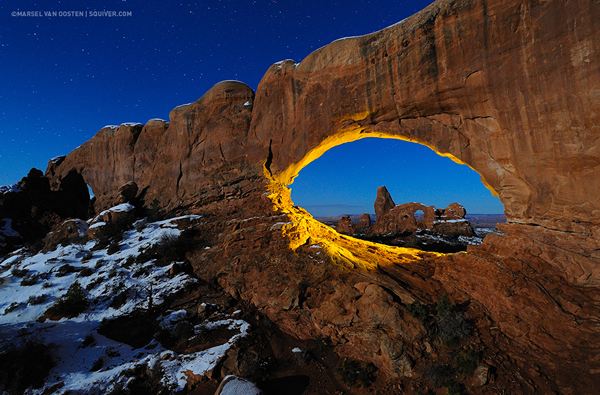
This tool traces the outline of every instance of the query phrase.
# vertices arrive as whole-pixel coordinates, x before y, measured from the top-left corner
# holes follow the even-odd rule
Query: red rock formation
[[[337,225],[336,230],[340,233],[351,235],[356,233],[356,226],[353,224],[351,219],[349,215],[344,215],[339,221]]]
[[[370,214],[366,213],[362,213],[360,217],[359,222],[356,226],[356,230],[358,231],[365,232],[365,233],[369,231],[371,227],[371,218]]]
[[[389,192],[385,186],[380,186],[377,190],[376,200],[374,205],[376,217],[376,220],[384,215],[396,206]]]
[[[283,329],[300,337],[329,336],[340,353],[374,361],[389,377],[407,374],[425,358],[424,329],[403,307],[416,299],[432,302],[444,292],[457,301],[469,303],[487,354],[511,392],[592,393],[596,389],[600,370],[597,322],[600,318],[600,165],[600,30],[597,20],[599,1],[439,0],[417,15],[372,35],[339,40],[314,52],[298,65],[289,60],[270,67],[255,93],[240,82],[220,82],[195,103],[172,110],[171,122],[104,129],[48,172],[56,186],[73,170],[81,174],[97,195],[99,211],[126,181],[135,181],[146,198],[158,198],[167,208],[188,208],[205,215],[207,238],[212,237],[213,247],[192,257],[198,275],[216,282],[232,294],[256,305]],[[489,235],[482,245],[465,253],[436,258],[429,256],[402,265],[392,262],[370,271],[354,269],[350,259],[372,252],[375,263],[386,257],[372,246],[315,255],[308,232],[318,230],[289,204],[282,185],[288,185],[301,168],[331,146],[369,136],[406,139],[426,145],[475,169],[503,202],[509,224],[502,226],[504,235]],[[329,259],[347,263],[343,271],[328,265]],[[275,202],[286,207],[282,212],[270,213]],[[349,240],[331,236],[334,244]],[[289,252],[290,241],[297,249],[295,255]]]

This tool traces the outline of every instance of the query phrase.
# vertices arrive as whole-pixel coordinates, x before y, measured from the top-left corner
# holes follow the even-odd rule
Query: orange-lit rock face
[[[588,1],[576,4],[558,1],[525,3],[509,0],[487,1],[437,1],[425,11],[396,25],[368,36],[339,40],[314,52],[298,64],[288,61],[271,67],[258,87],[251,131],[266,147],[271,141],[273,156],[271,171],[275,174],[286,172],[290,165],[299,163],[324,142],[347,130],[395,135],[426,144],[439,153],[450,154],[474,168],[499,195],[510,222],[539,224],[547,227],[589,232],[588,223],[597,223],[600,191],[600,99],[599,55],[597,22],[593,16],[600,11],[598,2]]]

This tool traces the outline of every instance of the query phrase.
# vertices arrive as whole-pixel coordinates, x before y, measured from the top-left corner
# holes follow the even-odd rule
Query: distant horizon
[[[327,216],[314,216],[312,217],[316,219],[325,218],[340,218],[346,215],[348,215],[351,217],[357,217],[365,213],[346,213],[344,214],[335,215]],[[467,212],[466,217],[473,216],[505,216],[505,214],[504,213],[500,214],[490,213],[468,213]],[[377,217],[375,213],[371,213],[366,212],[364,212],[368,214],[373,218]]]
[[[373,212],[378,187],[386,186],[396,205],[417,201],[424,205],[443,209],[452,203],[460,203],[468,213],[492,214],[497,215],[504,214],[504,206],[484,185],[479,174],[467,166],[458,164],[446,157],[442,157],[426,146],[415,143],[393,139],[375,138],[366,138],[334,147],[300,171],[299,175],[290,186],[293,203],[302,207],[316,217],[329,217],[354,213]]]

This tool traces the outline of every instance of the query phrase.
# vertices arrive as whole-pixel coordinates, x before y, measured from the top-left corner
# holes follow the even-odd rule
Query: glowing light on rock
[[[370,242],[337,233],[335,230],[317,221],[304,209],[294,205],[291,199],[291,189],[288,188],[304,167],[321,156],[328,150],[339,145],[369,137],[388,138],[412,142],[427,146],[441,156],[447,157],[459,164],[467,165],[451,154],[440,152],[425,142],[410,138],[373,131],[363,126],[353,126],[341,127],[337,133],[325,139],[320,145],[309,152],[298,162],[291,165],[279,174],[272,174],[265,164],[264,173],[269,180],[267,187],[270,193],[269,197],[274,204],[274,210],[288,215],[292,224],[286,224],[282,229],[283,235],[290,240],[290,247],[294,250],[305,245],[320,245],[333,260],[342,266],[349,268],[359,268],[371,270],[381,265],[401,264],[445,255],[440,253],[426,252],[415,249],[389,246]],[[368,111],[340,119],[340,123],[351,120],[358,121],[365,119],[368,115]],[[484,184],[495,196],[499,195],[481,178]]]

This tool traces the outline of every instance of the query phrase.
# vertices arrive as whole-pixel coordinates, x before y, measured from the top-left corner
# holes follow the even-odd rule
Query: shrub
[[[441,298],[436,307],[437,314],[441,316],[447,313],[454,311],[454,307],[445,293]]]
[[[474,373],[475,369],[478,367],[480,359],[479,357],[479,353],[473,350],[461,350],[454,358],[456,370],[460,373],[470,376]]]
[[[110,256],[111,255],[120,251],[120,246],[119,241],[115,240],[109,246],[107,250],[107,252]]]
[[[34,339],[27,339],[20,347],[10,346],[0,354],[0,393],[17,394],[23,394],[27,388],[40,388],[43,384],[54,364],[49,347]]]
[[[436,306],[436,310],[438,314],[437,321],[437,335],[448,347],[456,347],[460,342],[460,340],[471,335],[472,333],[472,328],[470,322],[463,313],[455,310],[455,306],[450,301],[446,294],[444,294]]]
[[[46,282],[42,284],[42,287],[45,289],[50,288],[54,285],[50,282]]]
[[[363,387],[369,387],[375,378],[374,374],[376,371],[376,367],[371,363],[364,364],[359,361],[344,358],[338,365],[336,369],[343,382],[352,387],[359,385]]]
[[[97,277],[94,281],[90,282],[86,287],[87,292],[88,291],[90,291],[94,288],[99,284],[103,282],[103,277]]]
[[[445,385],[446,382],[452,378],[452,370],[450,366],[446,364],[439,364],[433,365],[425,366],[423,372],[425,377],[430,381],[434,388],[438,389]]]
[[[114,309],[118,309],[125,304],[128,298],[128,291],[126,290],[114,297],[109,306]]]
[[[76,270],[72,265],[68,264],[63,264],[65,265],[60,266],[56,274],[57,277],[62,277],[67,275],[68,274],[75,272]]]
[[[414,302],[407,305],[407,309],[410,314],[414,317],[422,321],[423,321],[427,318],[428,314],[428,310],[426,306],[422,305],[419,301],[414,301]]]
[[[29,275],[25,277],[21,280],[21,286],[31,286],[36,285],[39,279],[39,275],[37,273],[35,274]]]
[[[96,235],[98,241],[97,245],[99,248],[103,248],[107,246],[112,242],[120,242],[123,236],[123,232],[130,229],[135,219],[135,214],[131,211],[125,214],[119,215],[113,220],[106,223],[105,225],[101,226]]]
[[[16,302],[12,302],[4,311],[4,315],[8,314],[16,310],[22,306],[23,304],[24,303]]]
[[[147,262],[151,260],[152,258],[152,256],[145,251],[143,251],[135,258],[135,262],[138,263],[142,264]]]
[[[45,294],[40,294],[42,295],[35,296],[33,295],[29,297],[27,303],[30,305],[36,305],[44,303],[47,299],[47,295]]]
[[[150,207],[146,208],[146,215],[148,219],[148,221],[153,222],[159,221],[165,219],[165,212],[160,206],[160,201],[157,199],[155,199],[151,202]]]
[[[144,365],[136,365],[130,372],[126,372],[126,374],[130,374],[133,378],[128,381],[126,390],[131,394],[149,394],[166,395],[172,393],[166,385],[162,381],[165,371],[161,361],[156,360],[152,366]]]
[[[96,340],[94,336],[90,333],[85,336],[83,341],[81,345],[83,348],[90,346],[96,343]]]
[[[150,247],[147,251],[150,255],[157,258],[157,265],[164,266],[173,261],[177,261],[184,260],[187,252],[192,250],[196,247],[197,243],[195,239],[195,231],[191,229],[186,229],[178,236],[167,234],[163,235],[156,244]]]
[[[77,316],[86,310],[89,304],[89,302],[82,288],[78,281],[75,281],[69,288],[65,294],[57,299],[55,303],[47,310],[46,314],[53,316],[58,316],[70,318]]]
[[[91,260],[93,257],[93,253],[90,251],[88,251],[83,255],[82,260],[84,262]]]
[[[77,277],[87,277],[95,273],[95,270],[89,267],[85,267],[81,269]]]
[[[99,370],[103,367],[104,363],[104,358],[101,356],[93,363],[91,368],[90,371],[94,372]]]
[[[44,246],[44,242],[43,239],[37,239],[33,241],[25,243],[25,251],[33,255],[37,254],[38,253],[42,250]]]
[[[447,389],[447,395],[461,395],[463,394],[465,389],[464,385],[453,380],[448,380],[444,385]]]
[[[454,347],[458,345],[461,339],[468,337],[472,334],[472,327],[465,315],[459,312],[447,312],[440,316],[437,322],[438,332],[439,337],[448,347]]]
[[[26,269],[22,269],[14,268],[11,271],[11,275],[14,277],[21,278],[26,276],[29,272],[30,271]]]
[[[101,259],[97,261],[95,267],[93,267],[97,270],[100,269],[105,262],[105,260],[103,259]]]

